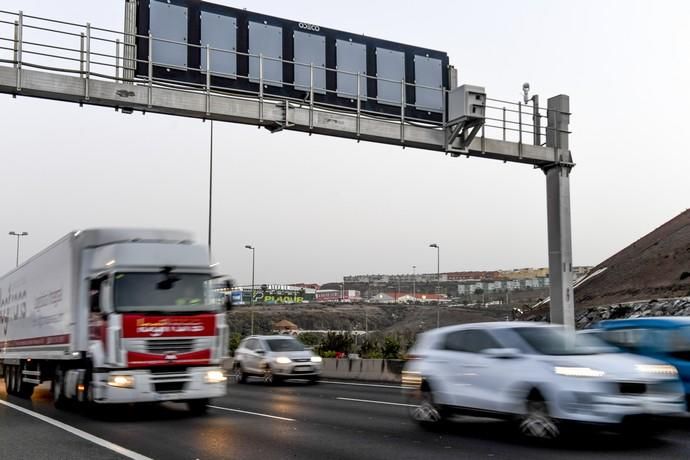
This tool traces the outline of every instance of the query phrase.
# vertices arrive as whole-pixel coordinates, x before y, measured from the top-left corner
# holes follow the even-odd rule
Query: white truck
[[[166,401],[186,402],[192,412],[203,413],[210,398],[223,396],[226,392],[226,377],[221,367],[228,350],[227,342],[226,303],[216,294],[211,281],[214,276],[206,246],[193,243],[190,233],[176,231],[129,229],[93,229],[70,233],[0,279],[0,364],[3,368],[7,393],[30,398],[36,385],[50,380],[54,400],[57,406],[73,401],[89,404],[103,404]]]

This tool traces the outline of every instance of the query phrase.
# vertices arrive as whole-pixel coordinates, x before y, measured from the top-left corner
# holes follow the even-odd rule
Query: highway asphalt
[[[385,384],[379,385],[320,382],[317,386],[291,382],[269,387],[258,380],[242,384],[229,383],[227,396],[213,401],[206,416],[190,416],[183,405],[168,403],[160,405],[130,406],[87,413],[75,410],[58,410],[53,407],[47,387],[38,387],[30,401],[6,395],[4,384],[0,382],[0,459],[147,459],[330,459],[427,459],[488,458],[571,459],[594,458],[690,458],[690,424],[684,420],[676,422],[670,431],[654,438],[635,438],[586,432],[554,444],[540,445],[520,438],[509,423],[484,419],[461,418],[439,432],[424,431],[408,418],[408,408],[399,388]]]

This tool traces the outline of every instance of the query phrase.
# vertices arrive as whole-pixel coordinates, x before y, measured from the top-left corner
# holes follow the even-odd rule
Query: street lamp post
[[[440,248],[437,243],[433,243],[428,246],[437,250],[437,284],[436,288],[437,300],[437,328],[440,327]]]
[[[245,245],[245,248],[252,251],[252,265],[251,288],[251,296],[250,300],[251,314],[251,335],[255,334],[254,333],[254,312],[253,305],[254,307],[255,285],[254,277],[255,273],[255,248],[251,245]]]
[[[413,276],[412,280],[413,284],[413,301],[416,306],[416,265],[413,265],[412,268],[413,272]]]
[[[20,241],[20,237],[28,236],[28,232],[18,232],[10,231],[9,234],[10,236],[14,236],[17,238],[16,253],[16,266],[20,265],[19,264]]]

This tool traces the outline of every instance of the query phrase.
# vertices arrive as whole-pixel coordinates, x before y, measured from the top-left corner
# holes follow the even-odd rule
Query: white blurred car
[[[235,381],[243,384],[248,376],[257,376],[262,378],[265,383],[274,383],[280,380],[289,379],[305,379],[312,383],[316,383],[321,372],[322,358],[306,348],[301,342],[293,337],[284,335],[268,335],[264,336],[254,335],[242,340],[235,352],[233,367]]]
[[[618,352],[596,337],[571,333],[558,326],[528,322],[499,322],[461,325],[436,329],[422,334],[409,353],[409,359],[403,371],[403,383],[415,403],[410,415],[422,424],[437,424],[453,414],[478,415],[517,419],[522,433],[530,437],[553,438],[559,436],[564,421],[619,426],[627,421],[654,416],[677,414],[685,410],[683,389],[675,367],[652,359]]]

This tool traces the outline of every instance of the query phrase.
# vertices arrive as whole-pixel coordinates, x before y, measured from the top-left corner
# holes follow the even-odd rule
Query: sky
[[[572,114],[570,146],[576,165],[570,177],[574,265],[595,265],[689,207],[688,173],[690,166],[685,127],[690,99],[690,1],[618,1],[490,0],[479,2],[428,0],[424,2],[352,0],[345,2],[256,0],[252,1],[216,0],[225,5],[448,52],[451,64],[459,70],[459,82],[484,86],[489,97],[517,102],[522,96],[522,83],[527,81],[543,101],[558,94],[569,94]],[[244,284],[251,281],[251,254],[244,245],[256,246],[256,283],[325,282],[341,280],[344,275],[386,273],[436,272],[436,252],[427,245],[439,243],[441,271],[509,269],[548,266],[545,177],[538,168],[478,158],[453,158],[434,152],[290,132],[273,133],[248,126],[216,122],[214,135],[213,256],[222,271]],[[25,231],[31,234],[22,240],[21,259],[28,258],[72,230],[104,226],[177,228],[192,231],[200,242],[207,241],[209,122],[140,112],[128,116],[110,109],[0,95],[0,232]],[[2,0],[0,9],[123,30],[124,0]],[[15,238],[0,237],[0,274],[15,266]]]

